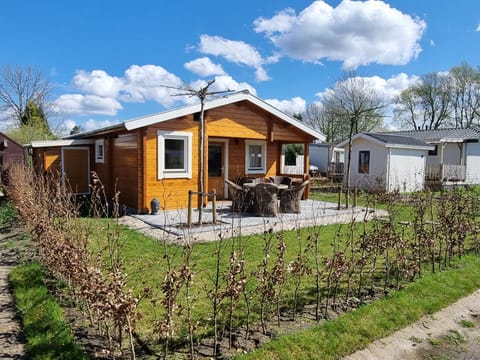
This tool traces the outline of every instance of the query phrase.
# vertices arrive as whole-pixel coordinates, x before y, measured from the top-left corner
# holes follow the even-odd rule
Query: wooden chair
[[[274,217],[278,215],[278,200],[277,193],[278,189],[274,184],[268,183],[260,183],[255,186],[252,190],[253,194],[254,213],[258,216]]]
[[[251,202],[252,202],[249,190],[244,188],[229,180],[225,180],[228,186],[229,195],[232,200],[232,212],[238,212],[243,213],[248,211],[251,207]]]
[[[307,186],[310,180],[306,180],[297,186],[294,186],[288,189],[284,189],[280,195],[280,211],[284,213],[300,213],[300,201]]]
[[[275,184],[280,185],[285,185],[290,186],[292,183],[292,178],[291,178],[287,176],[272,176],[268,178]]]

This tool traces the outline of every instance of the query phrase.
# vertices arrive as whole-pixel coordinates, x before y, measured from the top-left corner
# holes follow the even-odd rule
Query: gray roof
[[[448,140],[455,141],[466,141],[479,140],[480,136],[480,129],[476,128],[467,128],[463,129],[442,129],[422,130],[402,131],[388,132],[384,134],[406,136],[430,143],[448,142]]]
[[[399,145],[408,146],[412,146],[416,147],[419,146],[421,147],[429,145],[423,141],[417,139],[412,137],[406,136],[397,135],[382,133],[365,133],[365,135],[369,136],[383,142],[387,144]]]

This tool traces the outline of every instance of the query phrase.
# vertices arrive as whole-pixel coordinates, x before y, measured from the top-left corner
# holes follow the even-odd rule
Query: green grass
[[[16,307],[22,320],[22,324],[23,332],[27,340],[27,355],[32,359],[67,359],[76,360],[89,359],[89,357],[83,353],[76,343],[70,329],[65,323],[62,310],[55,300],[49,292],[43,281],[43,272],[41,266],[36,263],[29,263],[17,267],[12,270],[9,275],[9,280],[13,288]]]
[[[3,202],[3,200],[0,200],[0,212],[0,229],[8,226],[13,223],[16,217],[17,216],[16,211],[8,202]]]
[[[410,324],[425,315],[433,313],[480,288],[480,260],[469,256],[459,261],[453,269],[436,274],[430,274],[411,284],[405,288],[373,303],[362,307],[335,320],[328,321],[312,329],[303,331],[274,340],[255,352],[237,357],[244,360],[257,359],[337,359],[364,347],[374,340],[384,337]]]

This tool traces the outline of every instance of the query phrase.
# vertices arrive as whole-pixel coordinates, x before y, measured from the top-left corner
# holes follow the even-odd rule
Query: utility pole
[[[204,161],[205,127],[204,111],[204,107],[207,97],[217,95],[223,93],[229,93],[233,90],[218,91],[214,92],[208,92],[209,87],[216,81],[212,79],[203,87],[199,89],[195,89],[186,84],[181,88],[174,88],[182,91],[182,93],[174,94],[174,96],[196,96],[200,101],[199,137],[199,147],[198,151],[199,157],[198,193],[199,193],[198,204],[199,218],[198,223],[202,224],[203,208],[204,182],[204,170],[205,166]]]

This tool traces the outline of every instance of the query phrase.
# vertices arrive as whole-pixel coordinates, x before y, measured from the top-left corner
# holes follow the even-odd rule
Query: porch
[[[430,182],[461,182],[465,181],[466,175],[466,165],[448,164],[427,164],[425,170],[425,181]]]
[[[303,227],[317,226],[338,223],[349,223],[353,221],[363,221],[366,215],[364,207],[356,207],[338,210],[336,203],[332,203],[309,199],[300,201],[301,212],[297,214],[289,213],[280,213],[275,217],[262,217],[247,213],[240,214],[232,211],[231,201],[220,201],[217,205],[217,224],[212,223],[213,213],[210,201],[202,212],[202,224],[198,226],[198,209],[193,210],[193,224],[191,228],[187,226],[188,209],[168,210],[162,211],[155,215],[143,214],[124,216],[119,221],[156,239],[179,243],[187,241],[204,242],[217,240],[221,237],[226,238],[242,235],[262,234],[268,230],[279,231],[290,230]],[[368,219],[374,216],[385,216],[385,212],[381,210],[376,210],[367,214]]]

